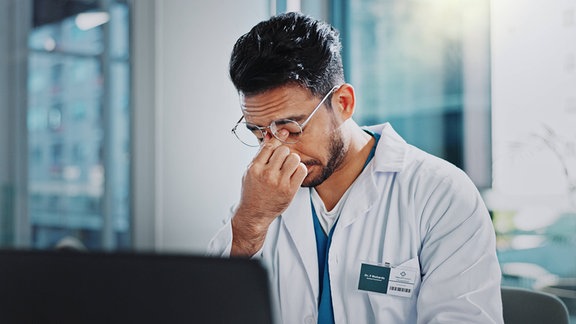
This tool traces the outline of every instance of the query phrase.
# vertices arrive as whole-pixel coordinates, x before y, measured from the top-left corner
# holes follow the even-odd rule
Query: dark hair
[[[341,54],[341,44],[338,31],[328,24],[299,13],[291,12],[275,16],[254,26],[250,31],[239,38],[234,46],[230,61],[229,72],[232,81],[237,90],[245,94],[256,94],[291,83],[298,84],[308,89],[313,95],[323,96],[334,86],[344,82],[344,75]]]

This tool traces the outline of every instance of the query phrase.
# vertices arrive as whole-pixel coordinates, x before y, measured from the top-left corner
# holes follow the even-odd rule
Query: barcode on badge
[[[404,288],[392,286],[391,285],[390,290],[395,291],[407,293],[410,293],[411,291],[412,290],[408,288]]]

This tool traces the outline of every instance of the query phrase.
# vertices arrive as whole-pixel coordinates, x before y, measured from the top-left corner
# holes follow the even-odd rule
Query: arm
[[[431,189],[427,197],[419,197],[425,202],[422,208],[422,218],[421,231],[423,239],[420,258],[422,275],[422,282],[418,302],[418,323],[428,323],[460,322],[465,323],[503,323],[500,289],[501,274],[496,254],[494,230],[487,210],[476,188],[463,173],[458,170]]]

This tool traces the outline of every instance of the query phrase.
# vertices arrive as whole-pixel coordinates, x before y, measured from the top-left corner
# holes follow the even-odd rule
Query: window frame
[[[0,83],[4,95],[0,96],[0,106],[7,107],[0,110],[0,152],[5,158],[0,165],[0,224],[9,228],[4,232],[0,232],[0,245],[4,247],[25,248],[32,248],[32,226],[28,209],[28,141],[27,118],[28,36],[31,30],[32,0],[5,0],[0,3],[0,25],[11,32],[0,36],[0,54],[11,64],[3,64],[0,68]],[[155,14],[156,6],[154,0],[128,0],[130,49],[129,55],[130,83],[130,171],[129,199],[131,250],[152,250],[156,249],[155,158],[156,147],[155,128],[155,39],[149,35],[155,35]],[[114,250],[114,239],[113,222],[109,220],[111,205],[110,189],[106,187],[104,197],[104,217],[102,250]],[[105,7],[109,4],[109,0],[101,0],[101,5]],[[112,162],[104,161],[105,165]]]

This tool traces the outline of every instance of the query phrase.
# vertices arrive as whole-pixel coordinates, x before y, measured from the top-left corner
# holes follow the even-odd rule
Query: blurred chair
[[[566,305],[557,297],[551,294],[522,288],[508,287],[502,287],[501,291],[502,295],[504,322],[506,324],[569,324],[569,315]]]
[[[533,288],[538,291],[540,291],[554,295],[561,299],[567,307],[570,315],[574,317],[573,322],[576,323],[575,318],[576,320],[576,277],[564,277],[560,278],[551,278],[551,280],[540,280],[536,281]]]

